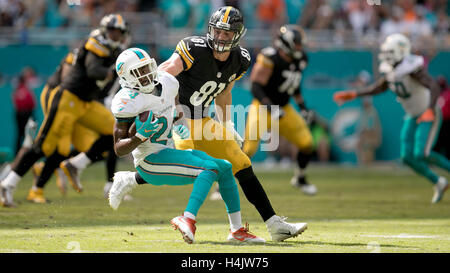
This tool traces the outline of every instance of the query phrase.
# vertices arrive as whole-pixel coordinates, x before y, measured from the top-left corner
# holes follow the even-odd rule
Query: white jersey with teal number
[[[146,111],[152,111],[154,116],[158,118],[159,126],[156,131],[149,139],[138,146],[132,153],[135,166],[139,165],[142,160],[148,155],[159,151],[166,148],[174,148],[172,137],[172,131],[173,119],[175,111],[175,97],[177,96],[179,84],[175,77],[168,73],[163,71],[158,71],[158,80],[162,87],[160,95],[156,89],[152,94],[145,94],[129,88],[123,88],[113,97],[111,108],[112,112],[116,118],[124,119],[133,118]]]
[[[417,117],[426,110],[429,106],[431,94],[429,89],[424,86],[410,75],[424,67],[424,60],[422,56],[414,55],[409,55],[403,59],[401,63],[394,68],[386,63],[380,63],[380,72],[385,74],[390,90],[396,93],[397,99],[402,105],[407,114],[412,117]]]

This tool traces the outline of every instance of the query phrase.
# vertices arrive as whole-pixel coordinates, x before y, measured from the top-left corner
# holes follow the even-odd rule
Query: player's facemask
[[[139,63],[135,67],[131,66],[129,69],[131,75],[135,79],[134,82],[130,82],[134,89],[138,90],[139,92],[146,93],[151,93],[158,82],[157,77],[157,67],[156,63],[154,59],[150,59],[150,60]]]

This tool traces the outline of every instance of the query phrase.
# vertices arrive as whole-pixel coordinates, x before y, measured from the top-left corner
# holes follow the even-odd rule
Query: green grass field
[[[320,189],[318,195],[312,197],[304,195],[297,189],[289,186],[292,170],[265,172],[256,168],[257,174],[264,186],[273,206],[279,215],[289,216],[288,221],[308,222],[309,227],[301,236],[282,242],[272,242],[264,224],[253,206],[247,201],[240,188],[243,220],[250,224],[250,231],[266,239],[268,243],[261,245],[237,245],[226,242],[228,231],[228,221],[223,202],[206,200],[199,212],[195,244],[189,245],[183,241],[179,232],[172,229],[169,224],[171,218],[180,214],[186,206],[191,186],[176,187],[143,185],[135,189],[132,195],[134,200],[122,203],[118,211],[113,211],[103,197],[103,190],[105,169],[103,163],[97,163],[83,172],[84,192],[80,195],[70,188],[66,197],[62,197],[55,184],[54,177],[48,184],[45,193],[51,204],[32,204],[25,200],[32,178],[30,174],[26,175],[15,194],[16,208],[0,208],[0,252],[49,252],[53,253],[84,252],[146,252],[169,253],[190,252],[213,253],[261,253],[302,252],[361,253],[380,252],[384,253],[401,252],[450,252],[450,192],[439,204],[431,205],[432,188],[430,184],[407,169],[398,166],[394,163],[383,167],[359,168],[311,165],[308,178]],[[118,170],[131,170],[133,165],[124,161],[118,165]]]

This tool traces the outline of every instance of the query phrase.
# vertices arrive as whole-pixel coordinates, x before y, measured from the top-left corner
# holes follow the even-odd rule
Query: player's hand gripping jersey
[[[184,71],[179,74],[177,78],[180,83],[180,104],[188,106],[190,113],[186,113],[188,118],[202,118],[208,115],[208,111],[205,111],[217,95],[221,93],[232,81],[240,79],[249,68],[251,59],[249,52],[245,49],[239,46],[231,50],[231,54],[226,61],[222,62],[214,58],[212,50],[208,45],[206,37],[192,36],[184,39],[179,42],[176,48],[175,52],[180,55],[183,62]]]
[[[128,122],[132,123],[139,114],[151,110],[154,118],[158,118],[158,126],[153,135],[149,139],[138,146],[132,153],[133,154],[135,167],[150,154],[155,153],[161,150],[169,147],[174,148],[172,137],[172,129],[175,106],[175,98],[178,93],[178,82],[173,76],[166,72],[158,71],[158,78],[159,84],[155,86],[155,91],[150,94],[142,93],[129,88],[122,88],[115,96],[112,102],[111,109],[118,122]]]
[[[385,62],[380,63],[380,73],[385,73],[389,88],[391,90],[397,95],[397,99],[402,105],[407,114],[412,117],[416,117],[425,111],[430,105],[431,94],[429,89],[421,84],[421,83],[410,75],[424,68],[424,60],[422,56],[414,55],[407,56],[394,68]]]
[[[281,107],[287,105],[291,96],[300,93],[300,84],[302,77],[303,71],[306,67],[308,62],[306,53],[302,52],[302,56],[299,60],[295,60],[291,62],[288,62],[281,57],[279,52],[273,46],[262,49],[260,54],[258,54],[256,61],[264,66],[272,69],[272,74],[268,82],[264,87],[264,94],[270,99],[272,103]],[[259,94],[253,94],[258,100],[263,101]]]

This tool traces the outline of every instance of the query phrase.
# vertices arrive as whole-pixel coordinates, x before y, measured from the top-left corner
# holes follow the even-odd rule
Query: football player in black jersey
[[[107,150],[112,141],[114,118],[110,110],[96,100],[102,95],[101,90],[115,78],[115,60],[120,53],[127,38],[127,25],[120,14],[110,14],[101,19],[100,28],[93,31],[83,45],[78,48],[78,52],[67,76],[63,78],[61,84],[49,92],[46,114],[35,139],[32,148],[14,161],[12,169],[5,179],[0,184],[0,200],[5,207],[13,206],[13,193],[22,176],[27,172],[34,163],[42,157],[49,157],[57,151],[59,155],[65,157],[69,155],[72,143],[71,138],[77,124],[80,124],[101,135],[86,153],[82,153],[74,158],[75,163],[63,161],[60,167],[65,172],[74,188],[78,191],[82,190],[78,175],[80,169],[96,159],[98,155]]]
[[[253,171],[250,159],[241,149],[239,143],[243,140],[235,130],[228,110],[232,102],[231,91],[236,80],[240,79],[248,69],[251,61],[249,51],[239,46],[240,39],[246,32],[240,11],[233,7],[229,6],[219,8],[210,18],[206,37],[194,36],[183,39],[179,42],[173,55],[158,68],[175,75],[179,82],[179,102],[185,108],[184,114],[190,130],[190,138],[183,140],[176,140],[175,144],[178,149],[195,149],[203,151],[216,158],[225,159],[232,163],[233,172],[239,183],[246,197],[256,208],[265,222],[273,241],[282,241],[288,238],[297,236],[307,228],[307,223],[286,223],[283,218],[276,215],[264,190]],[[207,115],[210,104],[214,100],[219,123]]]
[[[251,74],[251,90],[254,97],[247,120],[245,142],[243,148],[244,152],[251,158],[257,150],[262,132],[261,133],[259,122],[261,115],[268,115],[262,120],[278,120],[279,133],[298,148],[297,161],[298,167],[294,176],[291,181],[292,185],[299,187],[305,194],[314,195],[317,191],[316,187],[306,181],[305,170],[313,151],[313,140],[306,119],[312,116],[313,112],[307,109],[300,91],[300,84],[303,71],[307,64],[308,60],[303,48],[306,37],[301,27],[294,25],[283,25],[279,30],[273,46],[262,49],[258,56]],[[303,117],[288,103],[292,96],[302,111]],[[267,106],[260,109],[261,104]],[[266,128],[270,130],[271,123]]]

